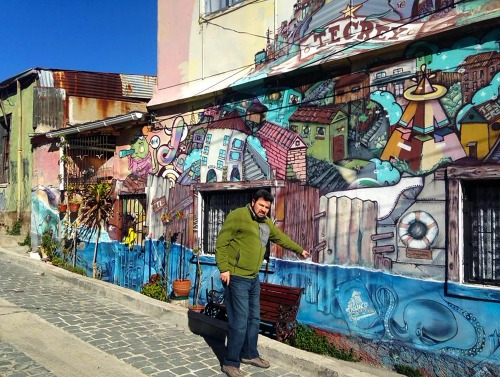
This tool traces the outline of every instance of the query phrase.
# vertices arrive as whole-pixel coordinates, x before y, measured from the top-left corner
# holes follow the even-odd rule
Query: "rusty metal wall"
[[[124,75],[113,73],[85,72],[86,71],[53,71],[53,86],[65,89],[67,96],[73,96],[110,99],[143,102],[152,97],[153,86],[156,82],[155,76],[137,75]],[[47,80],[47,84],[50,84],[50,80]]]
[[[39,132],[48,132],[62,127],[64,123],[64,109],[65,93],[64,89],[47,87],[35,87],[33,95],[34,96],[33,111],[33,129]]]

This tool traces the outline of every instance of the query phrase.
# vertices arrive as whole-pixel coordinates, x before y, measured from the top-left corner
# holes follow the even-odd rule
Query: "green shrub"
[[[10,235],[21,235],[22,223],[21,219],[18,219],[13,223],[12,228],[7,227],[7,234]]]
[[[55,240],[53,239],[51,231],[45,231],[42,235],[41,244],[42,248],[49,259],[50,260],[54,259],[56,248],[57,250],[57,244]]]
[[[394,366],[396,372],[406,376],[409,377],[422,377],[422,375],[419,370],[413,367],[406,365],[398,364]]]
[[[76,266],[76,267],[71,266],[73,265],[67,264],[66,268],[65,266],[64,268],[69,271],[83,276],[88,276],[86,271],[84,268]]]
[[[51,261],[53,265],[54,265],[67,270],[71,272],[76,273],[83,276],[87,276],[87,273],[85,269],[81,267],[74,267],[67,262],[67,261],[62,258],[58,256],[54,256]]]
[[[167,301],[167,295],[165,287],[162,284],[162,280],[160,274],[153,274],[149,280],[147,284],[142,285],[140,293],[152,298],[162,301]]]
[[[338,349],[324,336],[318,334],[310,328],[304,325],[299,325],[297,331],[295,339],[295,347],[304,350],[318,354],[330,356],[339,359],[349,361],[359,361],[354,354],[353,350],[346,351]]]
[[[29,233],[28,233],[25,238],[22,242],[18,243],[21,246],[29,246],[30,248],[31,244],[31,238]]]

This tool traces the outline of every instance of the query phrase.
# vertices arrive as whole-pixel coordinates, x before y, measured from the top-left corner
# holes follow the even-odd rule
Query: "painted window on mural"
[[[225,135],[223,141],[223,145],[226,146],[228,145],[229,141],[229,135]]]
[[[239,181],[241,180],[241,176],[240,172],[238,168],[238,166],[234,166],[232,170],[230,180],[233,181]]]
[[[222,169],[224,165],[223,161],[218,160],[217,163],[217,167],[218,169]]]
[[[325,135],[325,127],[320,126],[316,128],[316,139],[324,139]]]
[[[469,180],[462,183],[463,196],[464,228],[464,282],[475,284],[500,285],[500,180]]]
[[[241,157],[241,153],[239,152],[234,152],[234,151],[230,153],[229,159],[232,161],[239,161]]]
[[[224,159],[226,155],[226,150],[222,149],[220,149],[219,152],[219,158],[220,158]]]
[[[10,132],[11,116],[9,113],[6,117],[0,117],[0,183],[8,183],[9,177],[9,146]]]
[[[244,144],[243,145],[243,141],[239,139],[236,139],[234,140],[232,145],[234,149],[242,149]]]
[[[207,174],[206,182],[217,182],[217,175],[214,169],[210,169]]]
[[[394,87],[394,91],[396,96],[402,96],[404,92],[404,83],[400,82],[401,83],[396,83]]]
[[[297,95],[291,94],[289,97],[289,104],[295,105],[296,104],[299,102],[299,97]]]
[[[206,143],[209,144],[210,144],[212,136],[212,134],[207,134],[205,140]]]

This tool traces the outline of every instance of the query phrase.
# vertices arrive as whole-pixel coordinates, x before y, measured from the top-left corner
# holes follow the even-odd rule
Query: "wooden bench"
[[[297,316],[304,288],[300,288],[261,282],[260,302],[261,332],[265,335],[272,337],[281,342],[285,342],[288,338],[293,344],[295,340],[295,335],[297,327]],[[225,306],[223,302],[223,293],[213,290],[207,293],[208,299],[208,303],[205,307],[203,313],[212,317],[227,321]]]
[[[280,285],[268,283],[261,283],[260,302],[261,330],[263,333],[275,336],[276,340],[283,342],[290,339],[293,345],[295,339],[295,335],[297,327],[297,316],[304,288]]]

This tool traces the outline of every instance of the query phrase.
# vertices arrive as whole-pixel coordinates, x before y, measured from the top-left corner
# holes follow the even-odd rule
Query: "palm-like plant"
[[[113,215],[113,204],[111,199],[112,185],[107,182],[99,182],[101,183],[89,185],[84,192],[82,201],[83,205],[83,208],[77,220],[79,225],[82,226],[80,235],[84,238],[90,239],[97,231],[93,260],[93,277],[97,277],[97,253],[101,231],[103,227]]]

